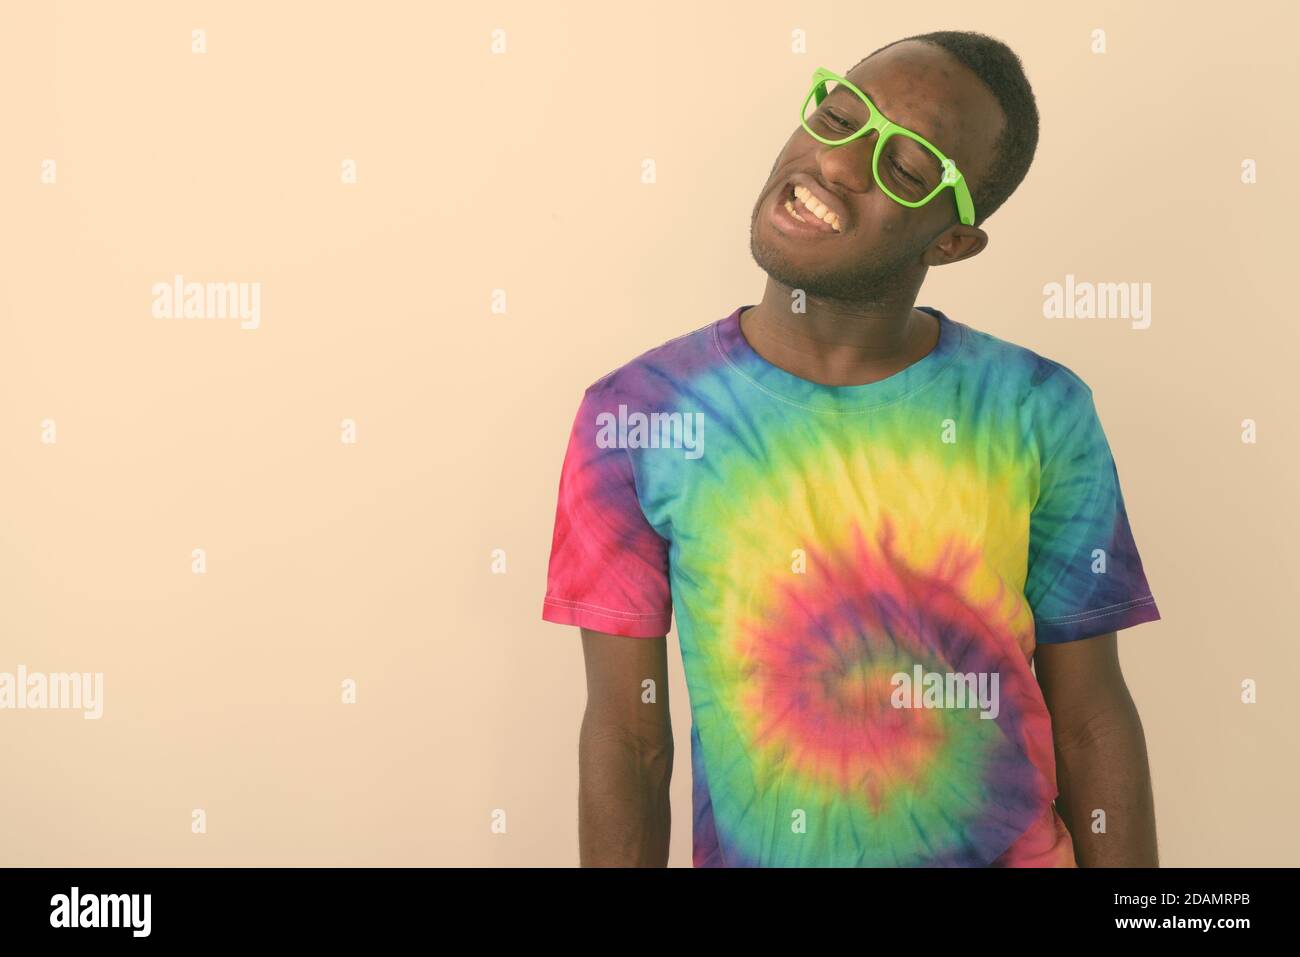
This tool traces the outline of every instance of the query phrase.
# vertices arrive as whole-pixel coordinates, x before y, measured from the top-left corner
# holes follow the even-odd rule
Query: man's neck
[[[848,386],[868,384],[889,377],[920,360],[937,346],[940,322],[934,317],[911,306],[862,310],[810,302],[806,313],[791,312],[788,297],[775,307],[767,295],[761,303],[741,312],[740,321],[742,335],[762,359],[800,378],[828,386]]]

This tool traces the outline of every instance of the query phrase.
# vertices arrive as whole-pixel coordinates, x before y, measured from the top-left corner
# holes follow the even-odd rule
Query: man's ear
[[[979,254],[987,245],[989,240],[988,234],[978,227],[965,225],[956,225],[945,231],[923,254],[922,261],[925,266],[939,266],[967,259]]]

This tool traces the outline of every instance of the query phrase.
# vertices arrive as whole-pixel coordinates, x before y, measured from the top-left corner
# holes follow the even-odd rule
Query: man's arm
[[[1143,728],[1120,668],[1115,631],[1099,636],[1057,644],[1041,644],[1035,652],[1033,665],[1052,719],[1059,792],[1057,809],[1072,836],[1077,862],[1082,867],[1156,867],[1158,862],[1154,803]],[[1094,833],[1094,811],[1105,811],[1105,833]]]
[[[669,853],[670,819],[669,787],[673,758],[673,739],[669,713],[666,638],[630,638],[581,628],[588,694],[579,741],[579,829],[580,863],[583,867],[616,866],[666,867]]]

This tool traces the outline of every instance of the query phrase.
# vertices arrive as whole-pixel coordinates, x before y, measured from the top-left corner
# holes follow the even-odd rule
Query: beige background
[[[1195,11],[1177,3],[871,5],[858,3],[169,3],[5,3],[0,10],[0,255],[0,670],[103,671],[105,717],[91,722],[72,712],[0,711],[0,865],[575,865],[577,738],[585,688],[578,631],[539,620],[555,495],[566,434],[584,386],[637,353],[760,299],[764,278],[747,253],[750,213],[815,65],[846,69],[881,43],[929,29],[979,29],[1007,41],[1023,58],[1043,115],[1039,155],[1021,191],[986,224],[992,243],[978,259],[933,273],[918,302],[1066,363],[1093,386],[1162,620],[1121,633],[1123,664],[1148,734],[1164,864],[1300,865],[1296,742],[1297,457],[1293,222],[1297,204],[1295,8],[1278,2]],[[1070,273],[1080,280],[1152,282],[1153,326],[1043,320],[1041,287]],[[151,317],[151,285],[180,272],[189,280],[261,282],[262,326]],[[689,709],[673,634],[674,866],[690,864]],[[1244,678],[1259,681],[1259,703],[1238,703]],[[208,574],[191,574],[191,549],[207,549]],[[357,420],[358,444],[340,442],[341,419]],[[1241,443],[1242,419],[1258,421],[1259,444]],[[343,679],[358,681],[358,704],[339,702]],[[1244,158],[1258,161],[1259,183],[1240,183]],[[56,420],[58,444],[40,443],[42,420]],[[192,809],[207,811],[208,833],[191,834]],[[1107,31],[1108,53],[1089,52],[1094,28]],[[57,183],[40,183],[42,160],[57,160]],[[208,53],[190,52],[194,28],[206,29]],[[357,161],[358,184],[341,183],[343,160]],[[492,290],[506,290],[507,314],[491,313]],[[808,53],[791,53],[793,30],[807,31]],[[639,182],[644,158],[656,161],[657,183]],[[492,30],[505,30],[506,53],[491,53]],[[496,548],[507,553],[506,575],[490,569]],[[491,833],[496,808],[506,811],[507,833]]]

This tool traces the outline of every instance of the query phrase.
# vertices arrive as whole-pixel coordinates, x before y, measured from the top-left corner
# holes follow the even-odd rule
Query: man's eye
[[[891,159],[890,164],[897,173],[905,178],[918,185],[920,185],[920,180],[908,172],[895,161]]]
[[[855,127],[851,121],[837,115],[834,110],[828,109],[826,114],[830,120],[845,130],[850,130]]]

